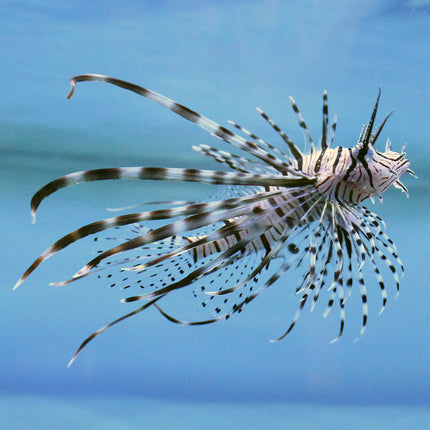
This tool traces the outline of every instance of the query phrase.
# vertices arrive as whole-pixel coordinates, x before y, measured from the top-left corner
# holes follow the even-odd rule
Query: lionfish
[[[143,293],[124,298],[123,303],[144,301],[143,305],[93,333],[80,345],[69,366],[87,343],[113,325],[152,306],[171,322],[189,325],[206,324],[228,319],[232,314],[241,312],[244,306],[277,281],[291,268],[299,272],[300,280],[295,290],[300,299],[298,308],[288,328],[277,340],[282,340],[293,328],[308,300],[313,311],[322,290],[329,292],[324,318],[336,302],[340,311],[340,329],[336,341],[344,332],[346,299],[351,295],[354,284],[358,285],[362,303],[362,326],[357,339],[364,333],[368,316],[368,308],[365,278],[373,272],[382,296],[382,313],[388,300],[383,273],[388,272],[399,292],[399,275],[404,269],[393,242],[384,231],[385,225],[382,219],[361,204],[366,198],[380,197],[392,184],[407,194],[407,187],[398,179],[406,172],[413,175],[403,147],[401,153],[392,151],[389,139],[383,153],[375,150],[375,144],[390,114],[374,132],[374,124],[380,97],[380,90],[368,124],[364,125],[356,145],[352,148],[332,147],[337,121],[335,116],[330,127],[328,117],[327,93],[323,92],[321,149],[317,149],[294,99],[290,97],[291,104],[310,146],[310,153],[304,154],[267,114],[257,109],[263,118],[287,145],[288,154],[235,123],[230,122],[236,133],[188,108],[158,93],[121,80],[101,75],[85,74],[72,78],[69,98],[73,95],[76,83],[86,81],[101,81],[129,90],[163,106],[247,154],[239,155],[202,144],[193,149],[227,166],[231,171],[222,171],[181,168],[135,167],[108,168],[75,172],[56,179],[41,188],[31,199],[31,211],[34,223],[36,211],[43,199],[62,188],[84,182],[119,179],[180,181],[224,185],[225,194],[202,202],[176,201],[154,203],[167,204],[166,208],[116,216],[86,225],[64,236],[52,245],[33,262],[16,284],[15,289],[44,261],[76,241],[109,229],[115,229],[129,236],[92,259],[71,278],[51,285],[63,285],[110,268],[120,267],[106,276],[112,286],[141,287]],[[208,320],[183,321],[167,313],[160,305],[161,298],[186,287],[191,287],[194,297],[200,297],[202,306],[212,310]],[[165,220],[162,226],[150,230],[143,222]],[[364,265],[372,270],[363,274]]]

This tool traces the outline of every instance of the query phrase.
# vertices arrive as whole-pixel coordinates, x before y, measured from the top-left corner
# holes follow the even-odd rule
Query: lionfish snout
[[[376,193],[379,196],[392,185],[402,190],[407,194],[407,188],[399,180],[401,176],[408,172],[414,175],[412,171],[409,168],[410,164],[403,147],[401,153],[391,151],[390,142],[388,139],[385,152],[381,153],[376,151],[372,158],[374,169],[377,173],[375,176],[375,181],[374,185]]]

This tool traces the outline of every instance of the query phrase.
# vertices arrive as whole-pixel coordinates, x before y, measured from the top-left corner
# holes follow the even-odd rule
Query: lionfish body
[[[364,331],[367,321],[367,301],[365,277],[362,270],[365,264],[372,268],[383,298],[382,311],[388,298],[382,273],[388,272],[399,290],[398,268],[403,269],[394,244],[384,232],[384,223],[377,215],[359,204],[367,198],[380,197],[392,184],[407,193],[406,187],[398,180],[406,172],[412,173],[403,150],[399,153],[392,151],[389,140],[384,152],[378,152],[374,145],[387,119],[373,132],[373,128],[379,101],[379,95],[369,122],[364,127],[354,148],[331,147],[336,127],[336,119],[329,127],[327,93],[323,97],[323,117],[321,149],[316,148],[298,108],[291,97],[291,103],[310,144],[310,154],[303,154],[283,131],[260,109],[260,114],[281,137],[290,151],[290,156],[235,123],[231,123],[244,137],[157,93],[120,80],[100,75],[80,75],[72,79],[71,97],[76,83],[82,81],[104,81],[137,93],[165,107],[252,156],[248,158],[204,145],[193,148],[228,166],[232,171],[139,167],[100,169],[73,173],[57,179],[46,185],[35,194],[31,203],[33,218],[39,205],[44,198],[61,188],[82,182],[111,179],[169,180],[227,185],[228,198],[219,198],[200,203],[174,201],[168,208],[116,216],[84,226],[63,237],[46,250],[27,270],[15,286],[19,285],[46,259],[77,240],[113,228],[133,236],[100,253],[68,280],[53,285],[63,285],[94,273],[102,274],[105,268],[119,266],[116,276],[106,275],[112,286],[121,285],[125,288],[137,285],[146,289],[145,293],[125,298],[124,302],[145,301],[142,306],[97,331],[84,341],[71,361],[89,341],[112,325],[151,306],[171,321],[189,325],[209,323],[228,318],[277,281],[290,267],[299,272],[300,280],[295,292],[301,297],[299,307],[289,327],[278,340],[284,337],[291,331],[307,301],[312,300],[312,310],[324,288],[330,293],[325,317],[336,302],[340,310],[340,330],[337,339],[343,334],[345,315],[345,301],[357,283],[361,294],[363,320],[359,338]],[[168,294],[192,285],[193,295],[200,298],[204,307],[212,305],[213,316],[207,320],[187,322],[178,319],[165,312],[157,302]],[[166,221],[161,227],[150,230],[141,224],[152,220]],[[270,273],[273,259],[279,262]]]

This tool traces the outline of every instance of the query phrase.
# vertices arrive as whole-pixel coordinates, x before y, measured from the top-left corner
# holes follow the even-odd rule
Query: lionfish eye
[[[366,162],[372,159],[375,153],[375,151],[372,145],[364,145],[363,141],[358,143],[353,149],[352,147],[352,156],[355,158],[360,160],[364,159]]]
[[[374,155],[375,151],[371,145],[370,144],[367,148],[367,153],[366,151],[365,157],[366,161],[368,161],[372,159]]]

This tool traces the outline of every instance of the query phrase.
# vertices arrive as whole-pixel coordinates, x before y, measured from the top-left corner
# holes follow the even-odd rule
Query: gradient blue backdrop
[[[0,1],[0,150],[1,220],[0,347],[0,421],[10,428],[166,428],[380,428],[384,424],[392,428],[424,428],[430,421],[430,387],[429,204],[430,2],[426,0],[392,1],[136,1],[4,1]],[[360,297],[355,291],[348,310],[346,333],[340,342],[330,344],[338,329],[337,309],[325,321],[322,317],[323,302],[312,314],[305,310],[295,331],[281,343],[268,343],[286,330],[298,303],[293,297],[294,275],[273,287],[239,316],[214,326],[187,328],[171,324],[151,310],[110,330],[88,346],[70,369],[65,366],[81,341],[94,330],[131,309],[118,301],[125,293],[108,289],[100,282],[90,278],[63,288],[48,287],[48,282],[66,279],[85,263],[93,250],[91,240],[74,246],[45,263],[15,293],[10,290],[27,266],[56,239],[81,225],[109,216],[105,209],[156,199],[203,198],[217,191],[212,187],[192,184],[114,183],[86,184],[62,191],[43,202],[35,226],[30,223],[29,204],[32,194],[45,183],[68,172],[90,168],[136,165],[216,168],[215,163],[193,152],[192,144],[218,143],[203,131],[158,106],[125,91],[101,83],[81,84],[70,101],[66,101],[70,77],[84,73],[106,74],[140,84],[173,98],[224,125],[230,118],[273,142],[277,139],[255,112],[256,105],[264,109],[301,145],[304,140],[288,102],[289,94],[295,97],[315,138],[320,134],[322,90],[328,90],[330,115],[338,114],[337,145],[353,147],[363,124],[368,120],[379,87],[383,88],[379,118],[394,109],[380,141],[389,136],[396,150],[407,142],[407,154],[419,179],[405,178],[411,198],[393,189],[373,209],[382,216],[407,268],[398,301],[390,289],[387,310],[378,318],[381,299],[377,286],[369,286],[370,315],[367,333],[358,343],[352,343],[360,328]],[[175,303],[178,310],[189,303]]]

